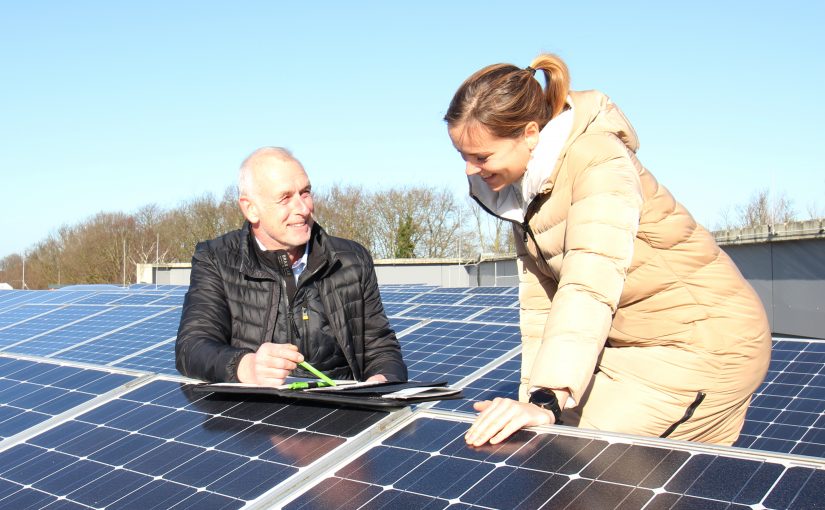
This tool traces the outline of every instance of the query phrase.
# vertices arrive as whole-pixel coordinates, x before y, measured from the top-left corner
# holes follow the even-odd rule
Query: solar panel
[[[456,293],[427,292],[429,293],[420,294],[409,300],[409,302],[414,303],[439,304],[455,304],[464,300],[468,297],[462,294]]]
[[[177,330],[181,314],[181,308],[176,308],[171,310],[159,312],[160,314],[130,325],[111,333],[106,334],[83,344],[69,347],[52,355],[61,359],[105,365],[143,351],[163,342],[168,342],[176,337]]]
[[[462,399],[438,401],[432,404],[431,408],[436,409],[469,413],[475,413],[472,403],[483,400],[491,400],[497,397],[505,397],[518,400],[518,394],[521,371],[521,356],[518,354],[497,366],[492,368],[483,375],[468,382],[460,384],[464,398]]]
[[[109,308],[105,307],[82,305],[57,308],[51,312],[42,315],[36,316],[36,320],[29,320],[18,323],[11,327],[7,327],[0,332],[0,348],[11,346],[23,340],[35,337],[44,333],[58,329],[100,313],[104,312]],[[26,307],[33,305],[22,305]]]
[[[479,286],[477,287],[468,288],[467,293],[472,294],[518,294],[518,287],[494,286]]]
[[[386,315],[389,316],[397,315],[402,312],[409,309],[415,305],[409,304],[388,303],[384,303],[384,310]]]
[[[122,298],[112,302],[112,304],[121,305],[147,305],[159,300],[168,296],[166,293],[152,292],[147,292],[143,293],[137,293],[129,294]]]
[[[135,322],[163,312],[163,308],[145,307],[117,307],[112,309],[100,308],[101,312],[61,328],[29,339],[23,343],[7,347],[6,351],[31,355],[49,356],[63,350],[77,345]]]
[[[175,366],[175,340],[169,341],[142,351],[126,356],[109,364],[116,367],[169,375],[177,375],[179,374]]]
[[[104,371],[41,362],[0,357],[0,438],[8,438],[46,420],[86,402],[135,378],[132,376]]]
[[[748,508],[818,508],[825,479],[825,465],[789,466],[775,459],[756,455],[726,458],[721,451],[694,450],[689,444],[651,441],[641,442],[617,436],[566,435],[565,426],[537,431],[521,431],[501,445],[470,448],[463,441],[469,423],[421,413],[407,425],[283,507],[290,510],[349,508],[445,508],[489,508],[512,509],[557,508],[603,509],[664,508]]]
[[[95,507],[119,508],[152,507],[170,508],[177,503],[180,508],[238,508],[259,497],[386,417],[386,413],[313,406],[292,406],[265,401],[241,402],[208,397],[192,393],[191,386],[170,381],[154,381],[116,398],[0,453],[0,478],[5,484],[4,493],[28,493],[45,503],[57,501]]]
[[[509,307],[518,305],[518,296],[513,295],[493,294],[476,294],[471,296],[467,299],[461,302],[462,305],[487,306],[494,306]]]
[[[438,380],[445,379],[453,384],[520,346],[520,335],[518,327],[512,326],[469,323],[454,323],[442,321],[433,321],[399,336],[404,359],[408,367],[410,379],[417,380]]]
[[[7,309],[0,313],[0,331],[10,326],[24,321],[40,315],[54,311],[57,308],[53,305],[29,305],[27,306],[17,306]]]
[[[410,328],[422,323],[422,321],[418,319],[406,319],[394,317],[389,317],[389,321],[391,326],[397,335],[401,333]]]
[[[481,311],[482,307],[444,305],[431,305],[423,304],[399,314],[401,317],[412,317],[424,319],[463,320]]]
[[[99,292],[77,300],[72,303],[76,304],[110,304],[130,295],[124,291],[122,292]]]
[[[83,285],[57,291],[11,291],[0,299],[0,395],[0,508],[271,508],[289,503],[289,508],[421,507],[480,508],[806,508],[820,505],[825,453],[824,341],[776,338],[769,375],[754,397],[737,448],[722,448],[560,427],[522,431],[499,447],[467,448],[461,438],[473,416],[472,402],[499,396],[516,397],[520,370],[517,287],[440,288],[422,285],[380,286],[390,324],[397,332],[411,379],[442,380],[463,388],[464,399],[425,404],[390,414],[270,401],[257,397],[243,401],[196,395],[174,367],[174,341],[186,286],[144,286],[123,287]],[[138,388],[134,371],[146,373]],[[309,487],[320,473],[322,482]]]
[[[474,322],[493,322],[509,324],[519,324],[519,308],[511,308],[491,307],[477,315],[471,317]]]
[[[380,291],[382,301],[385,305],[385,307],[387,303],[405,303],[419,294],[416,293],[406,292],[401,292],[385,291]]]
[[[765,380],[755,394],[747,412],[745,426],[735,446],[786,453],[825,457],[825,378],[825,341],[774,340],[770,368]]]

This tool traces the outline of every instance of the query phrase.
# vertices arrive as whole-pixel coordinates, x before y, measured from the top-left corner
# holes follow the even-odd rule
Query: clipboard
[[[206,383],[195,385],[192,390],[201,393],[232,394],[239,396],[248,395],[267,396],[279,399],[339,405],[345,407],[354,407],[378,410],[386,410],[405,407],[412,404],[431,401],[459,399],[463,398],[461,389],[449,387],[447,381],[426,382],[422,381],[409,381],[407,382],[345,383],[332,387],[301,389],[286,389],[286,385],[278,387],[267,387],[238,383]]]

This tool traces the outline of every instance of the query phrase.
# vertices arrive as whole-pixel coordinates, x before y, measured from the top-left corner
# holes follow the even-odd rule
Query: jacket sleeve
[[[222,278],[218,270],[206,243],[199,243],[193,256],[189,290],[185,297],[175,348],[176,366],[179,372],[185,376],[212,382],[237,382],[237,366],[242,356],[253,351],[231,347],[231,318]]]
[[[531,372],[530,385],[554,388],[569,388],[575,401],[579,403],[591,378],[609,332],[613,315],[616,311],[632,256],[643,201],[638,173],[633,160],[619,139],[606,134],[584,135],[569,149],[567,162],[572,185],[571,205],[567,216],[560,280],[542,335],[543,340]]]
[[[390,381],[405,382],[408,378],[408,373],[406,365],[403,360],[400,346],[395,333],[391,328],[383,307],[373,263],[369,253],[364,250],[363,264],[362,285],[364,300],[364,336],[365,350],[364,357],[365,361],[364,374],[365,379],[373,375],[382,374]]]

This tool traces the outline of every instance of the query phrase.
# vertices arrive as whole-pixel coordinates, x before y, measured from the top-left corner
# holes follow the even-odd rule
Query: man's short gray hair
[[[256,192],[255,185],[254,172],[261,164],[265,160],[271,158],[275,158],[283,161],[300,163],[292,154],[288,149],[280,147],[262,147],[251,153],[241,164],[238,175],[238,196],[253,196]]]

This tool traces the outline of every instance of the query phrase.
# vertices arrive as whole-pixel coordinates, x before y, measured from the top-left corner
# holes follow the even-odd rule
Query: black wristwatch
[[[531,393],[528,402],[553,413],[555,420],[555,424],[559,425],[563,424],[561,417],[561,409],[557,398],[554,392],[548,389],[542,388],[538,388]]]

